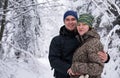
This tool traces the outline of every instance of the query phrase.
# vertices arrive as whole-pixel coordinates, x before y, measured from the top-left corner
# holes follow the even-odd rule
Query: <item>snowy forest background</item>
[[[105,50],[110,56],[110,60],[109,62],[105,64],[105,66],[104,70],[102,74],[102,78],[120,78],[120,0],[0,0],[0,78],[53,78],[52,73],[53,75],[53,71],[50,70],[50,66],[47,58],[49,50],[49,46],[51,39],[55,36],[59,34],[59,28],[64,24],[63,21],[63,15],[66,10],[74,10],[78,12],[78,15],[84,13],[88,13],[92,14],[95,18],[96,22],[95,20],[94,26],[98,31],[101,37],[101,40],[104,45],[105,49]]]

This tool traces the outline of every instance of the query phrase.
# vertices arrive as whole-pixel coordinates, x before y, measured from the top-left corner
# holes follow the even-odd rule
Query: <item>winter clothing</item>
[[[73,31],[70,31],[65,28],[65,26],[63,26],[62,28],[61,26],[60,33],[60,34],[52,39],[49,49],[49,54],[48,58],[49,56],[49,61],[51,66],[54,70],[54,74],[55,78],[70,78],[70,77],[67,72],[67,70],[71,67],[73,54],[78,47],[82,45],[81,40],[78,41],[76,37],[77,33]]]
[[[61,26],[60,33],[60,34],[52,39],[49,50],[49,59],[51,67],[54,69],[54,74],[55,78],[70,78],[70,77],[67,72],[67,71],[71,66],[73,53],[75,50],[80,44],[78,40],[77,39],[76,37],[75,39],[76,33],[74,31],[70,31],[65,28],[65,26],[63,26],[62,28]]]
[[[78,23],[80,22],[85,23],[89,26],[92,27],[92,25],[94,21],[94,17],[92,15],[88,14],[82,14],[79,16]]]
[[[100,37],[96,31],[94,30],[96,29],[92,29],[90,30],[84,35],[80,37],[79,35],[78,38],[80,40],[82,40],[82,46],[79,47],[75,52],[73,56],[72,64],[71,68],[73,72],[78,72],[82,74],[83,75],[84,75],[88,74],[89,76],[89,78],[101,78],[101,74],[103,70],[104,64],[103,64],[101,59],[100,58],[97,53],[100,51],[103,51],[103,46],[101,42],[100,41]],[[80,78],[78,77],[70,77],[73,78]]]
[[[75,17],[77,21],[78,19],[77,12],[73,11],[74,10],[71,10],[67,11],[64,15],[63,19],[64,21],[66,17],[70,15]]]

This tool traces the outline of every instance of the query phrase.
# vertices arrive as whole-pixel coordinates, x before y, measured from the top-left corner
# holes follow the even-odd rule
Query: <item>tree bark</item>
[[[0,36],[0,42],[2,40],[3,34],[5,28],[6,16],[7,10],[6,12],[8,5],[8,0],[4,0],[3,11],[3,13],[1,23]]]

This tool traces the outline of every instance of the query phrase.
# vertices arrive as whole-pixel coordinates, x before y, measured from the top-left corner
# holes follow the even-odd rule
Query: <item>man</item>
[[[71,75],[78,75],[76,74],[71,71],[70,67],[71,67],[73,52],[75,52],[75,51],[81,43],[79,43],[81,42],[77,40],[76,36],[77,34],[76,29],[78,17],[77,18],[77,13],[74,11],[71,10],[67,11],[64,15],[63,20],[65,25],[61,27],[60,32],[60,34],[59,35],[54,37],[51,42],[49,50],[49,59],[51,67],[54,69],[54,74],[55,78],[70,78],[70,76],[67,72],[72,73]],[[104,52],[99,52],[99,54],[98,54],[103,61],[104,62],[108,61],[109,60],[107,54],[103,53]]]

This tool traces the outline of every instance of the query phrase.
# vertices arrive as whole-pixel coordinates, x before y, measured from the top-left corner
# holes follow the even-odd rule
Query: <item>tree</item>
[[[0,42],[2,40],[3,34],[5,27],[6,20],[6,16],[7,10],[6,12],[8,5],[8,0],[4,0],[3,11],[1,23],[0,36]],[[1,2],[2,2],[2,1],[1,0]]]
[[[35,0],[23,0],[25,1],[19,0],[10,0],[9,3],[9,8],[6,10],[9,10],[9,15],[8,13],[9,18],[7,18],[7,22],[5,31],[3,41],[8,42],[6,41],[10,41],[12,45],[13,44],[19,48],[32,53],[34,56],[39,49],[39,47],[37,47],[38,41],[37,43],[37,39],[39,35],[39,31],[40,27],[39,29],[41,23],[40,22],[40,18],[37,12],[37,10],[36,5],[37,5]],[[15,54],[15,56],[20,57],[20,56],[22,52],[20,51],[14,50]],[[11,48],[6,48],[8,49],[5,51],[10,53],[11,52]],[[7,54],[9,53],[7,53],[5,53]]]

